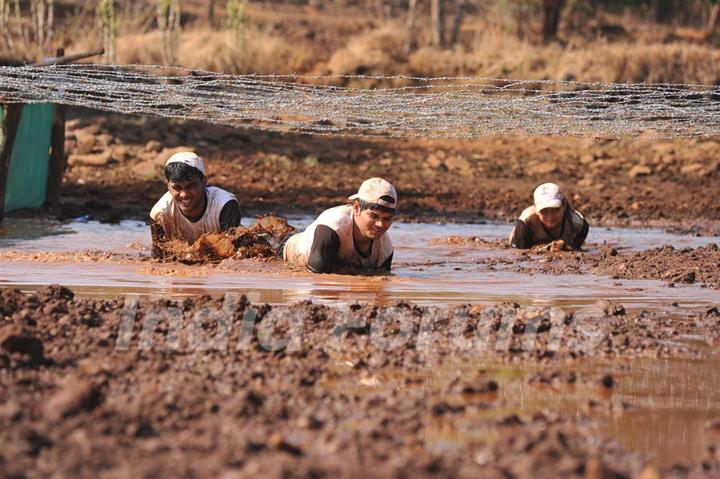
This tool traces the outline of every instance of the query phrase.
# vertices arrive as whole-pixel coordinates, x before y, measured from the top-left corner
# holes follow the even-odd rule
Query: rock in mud
[[[68,165],[96,166],[104,166],[113,161],[112,155],[110,150],[108,150],[103,152],[94,154],[74,154],[69,156],[68,161]]]
[[[41,363],[44,359],[44,349],[42,341],[23,330],[22,327],[15,325],[10,325],[0,329],[0,347],[9,353],[16,353],[28,356],[33,363]]]
[[[84,410],[91,410],[99,404],[100,400],[100,393],[90,382],[84,379],[76,377],[71,377],[64,382],[59,390],[52,395],[42,407],[42,412],[43,416],[46,420],[54,422],[64,417],[76,414]]]
[[[637,165],[629,170],[628,175],[632,178],[636,178],[642,176],[648,176],[652,174],[652,170],[648,166],[642,165]]]

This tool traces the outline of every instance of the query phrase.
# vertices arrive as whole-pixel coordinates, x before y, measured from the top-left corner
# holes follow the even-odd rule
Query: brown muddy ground
[[[654,467],[640,454],[624,449],[600,433],[595,421],[609,414],[618,415],[629,406],[612,400],[613,376],[583,373],[579,358],[624,358],[699,355],[703,349],[676,341],[679,335],[702,335],[706,344],[720,344],[720,317],[716,309],[674,317],[642,313],[627,315],[620,305],[601,304],[596,315],[537,314],[509,304],[490,309],[462,308],[471,318],[460,339],[474,338],[479,327],[489,332],[483,345],[464,351],[451,341],[449,310],[427,323],[428,310],[401,303],[391,310],[359,305],[345,310],[303,303],[277,308],[206,296],[175,303],[140,301],[136,323],[130,333],[120,335],[129,348],[116,350],[124,301],[77,300],[69,290],[53,286],[31,297],[12,290],[0,290],[0,476],[5,477],[43,477],[51,475],[79,477],[366,477],[370,469],[374,477],[567,477],[592,478],[719,477],[720,461],[712,445],[703,463]],[[535,409],[511,410],[498,397],[498,379],[482,366],[481,357],[502,363],[543,366],[543,373],[528,382],[548,385],[559,378],[593,394],[582,414],[567,415]],[[205,317],[190,334],[191,316],[204,308],[227,311],[231,326],[226,350],[205,348],[196,338],[217,338],[221,322]],[[142,319],[171,306],[183,311],[179,336],[172,335],[167,317],[143,335]],[[270,352],[271,342],[284,338],[290,322],[304,330],[285,348]],[[398,347],[382,348],[382,340],[398,340],[398,328],[411,332],[407,343]],[[446,435],[462,430],[473,433],[447,444],[433,440],[439,431]],[[454,364],[464,362],[464,373],[451,369],[447,376],[428,376],[427,371]],[[591,324],[598,335],[591,347],[582,347],[582,328]],[[255,328],[243,329],[242,320],[251,309],[259,313]],[[579,367],[570,373],[553,373],[560,364]],[[535,343],[528,347],[527,330],[538,330]],[[346,325],[344,334],[336,336],[338,323]],[[390,313],[390,320],[383,324],[375,319]]]
[[[720,141],[713,139],[673,141],[615,141],[600,139],[490,137],[473,141],[450,141],[415,139],[341,138],[245,131],[197,123],[115,116],[101,116],[71,111],[66,133],[66,150],[69,155],[69,169],[64,178],[62,206],[55,211],[65,217],[90,213],[105,221],[115,221],[129,216],[144,218],[165,189],[162,178],[162,163],[178,148],[191,148],[206,158],[210,183],[237,193],[243,207],[251,213],[317,212],[344,201],[366,177],[384,176],[398,187],[402,217],[411,220],[457,219],[463,221],[495,220],[512,221],[532,200],[532,189],[543,181],[556,181],[566,188],[570,201],[596,225],[650,224],[683,232],[707,234],[720,232],[720,198],[712,193],[720,175]]]
[[[558,275],[565,274],[584,274],[589,273],[610,276],[616,279],[649,279],[665,281],[668,286],[697,284],[702,287],[720,289],[720,250],[716,244],[712,243],[704,247],[676,249],[671,245],[640,251],[628,251],[605,245],[590,245],[591,252],[576,252],[568,251],[558,252],[518,251],[517,256],[506,258],[494,258],[483,259],[478,262],[492,270],[510,270],[532,274],[541,273]],[[498,247],[497,242],[488,242],[474,238],[450,237],[445,244],[453,244],[468,247]]]

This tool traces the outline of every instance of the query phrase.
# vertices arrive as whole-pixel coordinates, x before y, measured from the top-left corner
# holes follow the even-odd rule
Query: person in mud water
[[[387,231],[393,222],[398,202],[397,192],[393,185],[381,178],[370,178],[362,183],[357,193],[348,198],[348,204],[337,206],[324,211],[305,231],[289,236],[281,246],[280,255],[290,263],[305,267],[309,271],[315,273],[342,272],[346,270],[357,271],[390,271],[393,257],[393,247]]]
[[[235,195],[225,190],[207,185],[203,158],[192,152],[180,152],[171,156],[167,161],[164,169],[168,190],[154,206],[150,212],[152,240],[152,257],[164,257],[163,242],[173,239],[181,240],[191,244],[205,233],[222,232],[240,225],[242,216],[240,206]]]
[[[543,183],[534,190],[534,205],[525,209],[517,220],[509,239],[510,245],[516,248],[527,249],[539,244],[552,243],[577,250],[582,246],[588,234],[589,226],[582,214],[572,208],[556,183]]]

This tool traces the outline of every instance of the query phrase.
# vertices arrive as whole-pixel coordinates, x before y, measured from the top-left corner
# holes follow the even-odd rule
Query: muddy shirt
[[[304,231],[294,235],[288,239],[283,249],[283,258],[291,263],[306,267],[309,271],[317,273],[330,273],[341,267],[355,267],[363,269],[377,269],[384,268],[390,271],[393,253],[393,247],[389,236],[386,232],[379,240],[373,241],[369,255],[365,256],[357,250],[353,237],[353,211],[351,205],[342,205],[325,211]]]
[[[534,206],[531,206],[523,211],[520,217],[516,222],[515,226],[510,236],[509,241],[512,247],[526,249],[538,244],[548,243],[560,239],[564,240],[566,244],[570,246],[574,249],[579,249],[586,239],[589,229],[589,225],[582,215],[578,212],[569,208],[565,208],[561,232],[558,237],[554,237],[546,230],[542,224]]]
[[[241,215],[239,205],[235,196],[231,193],[216,187],[207,187],[206,192],[206,204],[204,212],[199,219],[192,221],[183,215],[179,207],[174,201],[170,192],[166,192],[152,209],[150,215],[152,223],[157,226],[153,229],[153,238],[155,239],[157,233],[162,233],[158,236],[164,239],[179,239],[192,244],[205,233],[222,231],[240,224]]]

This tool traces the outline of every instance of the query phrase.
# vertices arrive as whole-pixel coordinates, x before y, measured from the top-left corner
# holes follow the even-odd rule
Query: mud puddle
[[[605,361],[589,360],[570,365],[506,364],[481,358],[474,361],[447,361],[414,373],[412,380],[407,380],[407,371],[381,371],[358,378],[347,378],[329,383],[330,387],[364,397],[399,394],[405,396],[442,395],[448,408],[463,408],[465,415],[441,415],[424,432],[425,446],[439,454],[459,449],[469,442],[478,441],[493,442],[493,437],[475,426],[483,421],[514,416],[524,417],[540,411],[544,414],[571,417],[591,417],[597,433],[610,437],[626,449],[642,453],[651,463],[664,467],[676,464],[696,464],[711,460],[720,435],[715,429],[720,419],[720,357],[716,354],[702,359],[674,358],[654,359],[642,358]],[[478,369],[491,387],[486,391],[451,394],[459,389],[453,384],[477,381]],[[334,367],[342,367],[342,362],[336,362]]]
[[[149,260],[150,236],[147,224],[135,221],[126,221],[113,225],[85,222],[54,224],[37,220],[7,219],[0,241],[0,285],[35,290],[45,285],[58,283],[71,287],[80,294],[95,297],[111,297],[128,293],[154,297],[183,297],[220,291],[247,294],[252,301],[276,304],[309,299],[320,303],[345,304],[359,301],[386,304],[400,300],[439,305],[466,303],[489,304],[501,301],[514,301],[523,304],[549,304],[577,308],[605,299],[621,302],[628,308],[668,308],[673,303],[686,308],[702,307],[720,302],[720,291],[695,287],[669,288],[660,281],[636,280],[617,281],[608,276],[565,274],[553,276],[511,271],[488,271],[482,262],[496,257],[512,262],[521,252],[503,248],[502,243],[512,228],[506,224],[397,224],[391,229],[396,250],[393,276],[365,278],[335,275],[314,275],[291,269],[277,261],[231,260],[207,266],[159,263]],[[640,249],[669,243],[681,247],[697,247],[716,242],[717,238],[673,235],[657,230],[598,228],[591,231],[589,251],[602,242],[619,248]],[[450,236],[483,238],[482,248],[439,243]],[[310,223],[311,217],[291,217],[289,223],[303,227]]]

